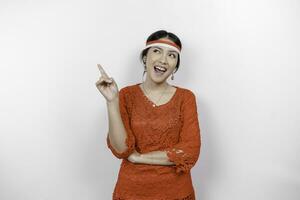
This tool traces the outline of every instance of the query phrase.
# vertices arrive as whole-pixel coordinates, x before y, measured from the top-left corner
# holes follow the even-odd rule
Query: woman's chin
[[[168,77],[168,75],[167,74],[157,75],[155,72],[151,74],[151,77],[152,81],[157,82],[155,83],[160,83],[165,81]]]

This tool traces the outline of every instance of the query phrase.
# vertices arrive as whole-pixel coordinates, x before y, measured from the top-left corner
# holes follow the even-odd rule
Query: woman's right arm
[[[119,97],[118,97],[114,99],[114,100],[106,102],[108,114],[109,128],[108,132],[108,136],[107,136],[109,140],[111,145],[117,153],[121,154],[121,153],[126,151],[127,147],[126,142],[125,144],[126,136],[126,131],[123,124],[120,113],[119,101]]]
[[[108,117],[109,123],[109,129],[107,137],[107,144],[110,149],[114,155],[118,158],[126,158],[132,153],[135,148],[135,138],[131,129],[130,124],[129,114],[126,107],[125,93],[125,89],[123,87],[119,93],[119,97],[112,101],[107,102]]]
[[[111,150],[114,155],[118,158],[126,158],[130,155],[133,150],[135,141],[129,123],[129,116],[126,108],[125,93],[124,95],[125,89],[123,88],[119,91],[116,83],[113,78],[109,78],[109,77],[100,64],[97,65],[101,73],[100,79],[96,82],[96,86],[101,93],[105,97],[107,108],[108,114],[109,128],[106,140],[108,146]]]

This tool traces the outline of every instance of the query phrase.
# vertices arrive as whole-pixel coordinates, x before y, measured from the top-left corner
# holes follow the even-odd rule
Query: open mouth
[[[158,73],[162,74],[168,70],[166,68],[161,66],[155,65],[154,67],[154,71]]]

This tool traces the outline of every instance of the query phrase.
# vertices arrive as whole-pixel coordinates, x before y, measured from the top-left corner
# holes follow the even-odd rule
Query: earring
[[[147,71],[144,69],[142,78],[142,82],[144,82],[144,75]]]
[[[171,80],[174,80],[174,72],[172,72]]]

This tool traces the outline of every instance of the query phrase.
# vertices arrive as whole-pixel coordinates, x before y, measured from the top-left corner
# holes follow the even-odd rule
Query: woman
[[[119,91],[116,83],[113,78],[109,77],[102,67],[98,64],[101,75],[100,79],[96,82],[96,86],[106,99],[108,111],[109,123],[109,131],[107,137],[107,144],[113,154],[122,161],[113,194],[113,200],[195,200],[195,194],[190,171],[198,159],[200,152],[201,141],[196,102],[196,98],[194,94],[191,90],[181,87],[172,85],[167,82],[168,77],[172,74],[172,81],[174,77],[174,74],[178,69],[180,62],[181,42],[177,36],[164,30],[160,30],[150,35],[147,40],[145,49],[140,53],[140,58],[144,65],[144,73],[147,72],[146,80],[139,83],[124,87]]]

